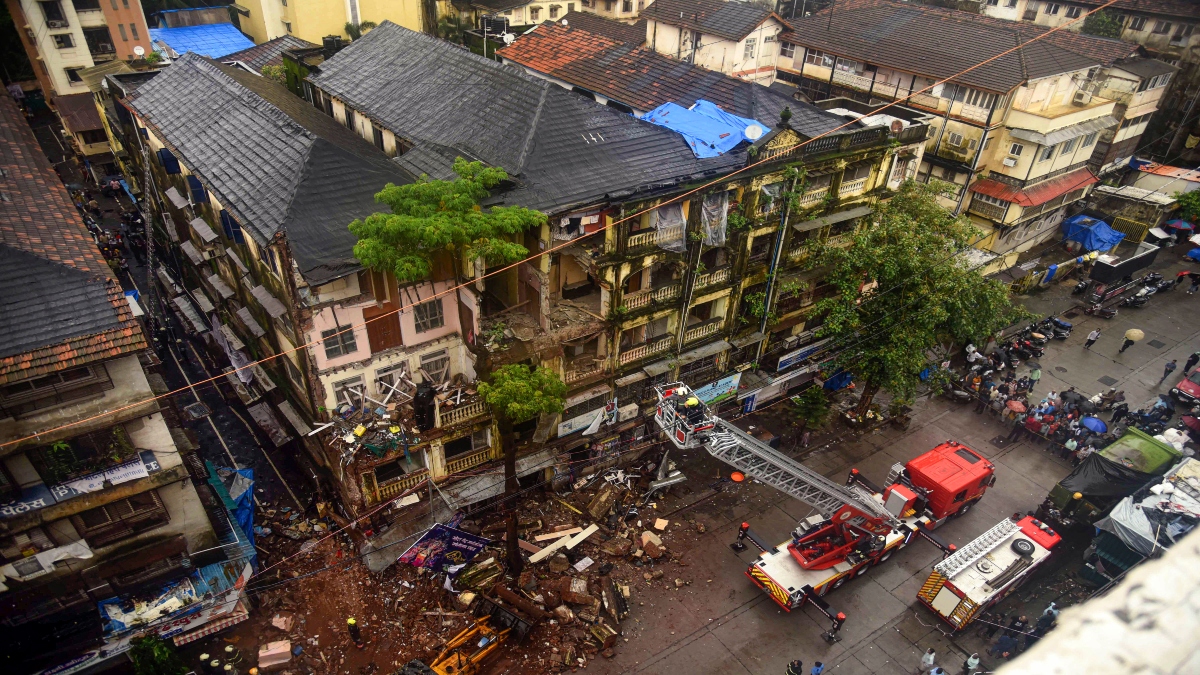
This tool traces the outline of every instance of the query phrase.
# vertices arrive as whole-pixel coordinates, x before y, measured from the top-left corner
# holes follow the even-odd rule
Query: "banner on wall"
[[[736,395],[738,391],[742,373],[737,372],[710,383],[694,391],[694,395],[704,403],[710,405],[718,403]]]

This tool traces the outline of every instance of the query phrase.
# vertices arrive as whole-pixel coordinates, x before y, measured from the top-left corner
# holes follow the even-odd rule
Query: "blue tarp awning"
[[[753,142],[765,132],[767,127],[752,119],[743,118],[727,113],[711,102],[699,99],[691,108],[685,108],[674,103],[666,103],[642,116],[642,120],[671,130],[682,135],[695,155],[700,158],[717,157],[731,150],[743,141]],[[747,128],[757,126],[757,133],[746,134]]]
[[[1065,240],[1079,242],[1087,251],[1107,251],[1115,247],[1124,237],[1123,233],[1115,231],[1106,222],[1080,214],[1062,221],[1062,229]]]
[[[180,56],[187,52],[194,52],[200,55],[215,59],[255,46],[256,45],[231,23],[220,23],[170,28],[149,28],[151,42],[156,43],[161,41]]]

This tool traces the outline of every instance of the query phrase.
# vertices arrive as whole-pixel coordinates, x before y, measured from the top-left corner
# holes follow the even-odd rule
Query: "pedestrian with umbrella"
[[[1090,431],[1099,434],[1107,433],[1108,428],[1105,422],[1096,417],[1087,416],[1082,418],[1080,422],[1080,426]]]
[[[1124,335],[1124,341],[1118,353],[1122,353],[1127,349],[1140,340],[1144,339],[1145,335],[1143,331],[1139,329],[1128,329]]]
[[[1165,365],[1163,375],[1158,384],[1160,384],[1166,380],[1177,368],[1177,362],[1174,358]]]

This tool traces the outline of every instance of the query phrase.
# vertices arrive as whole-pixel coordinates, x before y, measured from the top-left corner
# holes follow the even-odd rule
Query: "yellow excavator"
[[[414,659],[392,675],[478,675],[482,670],[483,664],[511,639],[522,641],[532,628],[537,618],[527,618],[512,608],[503,606],[488,596],[479,595],[473,605],[474,623],[451,638],[430,665]],[[508,591],[500,595],[504,599],[521,602]],[[532,607],[534,614],[540,614],[536,607]]]

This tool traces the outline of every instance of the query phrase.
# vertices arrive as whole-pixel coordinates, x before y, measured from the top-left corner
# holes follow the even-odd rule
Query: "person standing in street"
[[[1133,339],[1126,338],[1123,343],[1118,353],[1122,353],[1136,342]]]
[[[810,671],[810,675],[822,675],[824,668],[824,664],[818,661]]]
[[[1034,365],[1029,373],[1028,378],[1030,383],[1028,392],[1032,392],[1036,388],[1042,376],[1042,373],[1039,365]]]
[[[802,661],[797,659],[789,663],[786,671],[786,675],[804,675],[803,670],[803,665]]]
[[[974,675],[980,664],[980,658],[978,653],[972,653],[964,662],[961,675]]]
[[[917,673],[925,673],[933,669],[935,665],[936,654],[935,649],[931,647],[922,655],[919,668]]]
[[[1176,370],[1177,366],[1177,361],[1173,359],[1165,365],[1163,375],[1159,382],[1160,385],[1163,382]]]
[[[1184,368],[1184,376],[1186,376],[1199,361],[1200,363],[1200,352],[1195,352],[1186,360]]]
[[[1101,330],[1095,329],[1090,332],[1087,336],[1084,347],[1088,349],[1098,340],[1101,335]]]

